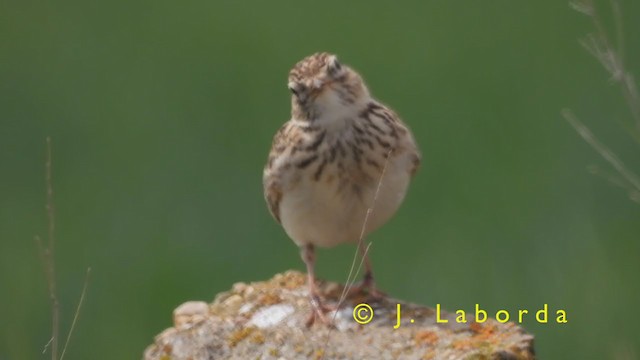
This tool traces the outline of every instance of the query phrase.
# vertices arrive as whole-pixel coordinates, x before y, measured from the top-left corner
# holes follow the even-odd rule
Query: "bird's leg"
[[[369,294],[374,297],[379,298],[385,296],[383,292],[379,290],[376,284],[373,274],[372,265],[367,253],[361,245],[360,248],[361,254],[364,259],[365,267],[365,272],[362,284],[362,288],[368,290]]]
[[[312,308],[312,312],[309,318],[306,322],[307,326],[311,326],[317,317],[322,323],[328,324],[330,323],[324,314],[332,310],[324,306],[321,302],[319,292],[315,282],[315,273],[314,269],[315,259],[315,250],[313,244],[307,244],[301,248],[301,256],[306,265],[307,269],[309,289],[309,295]]]
[[[358,293],[365,289],[372,297],[378,298],[383,297],[386,295],[377,288],[373,274],[372,264],[368,256],[367,248],[361,242],[358,246],[359,251],[364,263],[365,268],[365,272],[362,283],[352,288],[350,292],[353,293]]]

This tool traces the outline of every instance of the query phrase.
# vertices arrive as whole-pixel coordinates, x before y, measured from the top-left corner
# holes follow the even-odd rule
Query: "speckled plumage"
[[[291,106],[291,118],[276,133],[264,172],[263,181],[265,196],[270,211],[292,240],[303,249],[303,257],[310,273],[310,285],[313,293],[313,246],[329,247],[343,243],[357,243],[362,232],[365,236],[390,220],[403,200],[410,182],[420,163],[419,151],[409,129],[392,110],[371,97],[368,89],[358,73],[338,61],[334,54],[316,53],[298,62],[290,72],[288,86],[292,93]],[[363,225],[369,207],[372,210],[363,233]]]

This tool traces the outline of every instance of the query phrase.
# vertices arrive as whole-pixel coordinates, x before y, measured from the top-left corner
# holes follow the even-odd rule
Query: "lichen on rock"
[[[489,318],[485,323],[472,322],[473,315],[468,315],[469,322],[465,324],[456,323],[454,314],[441,312],[441,318],[450,319],[448,323],[436,323],[436,311],[432,308],[409,303],[388,297],[374,298],[363,292],[352,293],[339,305],[344,286],[335,283],[319,281],[324,304],[338,309],[326,315],[333,321],[333,327],[317,322],[310,327],[304,326],[311,312],[308,296],[305,275],[295,271],[288,271],[263,282],[235,284],[230,291],[220,293],[211,304],[200,302],[187,302],[174,310],[174,326],[157,335],[153,344],[147,347],[143,357],[148,360],[183,359],[450,359],[534,359],[533,337],[514,323],[501,323]],[[373,308],[374,316],[368,324],[360,324],[354,320],[354,307],[364,302]],[[395,330],[397,321],[396,310],[399,303],[402,309],[402,324]]]

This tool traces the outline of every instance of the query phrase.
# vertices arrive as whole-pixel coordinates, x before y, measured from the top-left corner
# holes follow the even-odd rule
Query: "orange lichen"
[[[416,343],[422,343],[432,345],[438,342],[439,338],[437,334],[435,332],[426,330],[424,331],[420,331],[415,334],[414,339]]]
[[[469,326],[470,330],[476,333],[480,333],[482,331],[483,327],[483,325],[477,322],[474,321],[469,324]]]
[[[282,302],[282,300],[277,294],[273,293],[265,293],[260,297],[259,302],[263,305],[273,305]]]
[[[471,328],[474,330],[475,334],[469,341],[484,342],[489,342],[494,344],[498,342],[506,336],[506,334],[500,332],[496,324],[488,324],[482,325],[478,324],[479,328],[477,326]]]
[[[172,352],[173,348],[174,347],[170,344],[165,344],[162,349],[163,352],[167,354],[170,354]]]

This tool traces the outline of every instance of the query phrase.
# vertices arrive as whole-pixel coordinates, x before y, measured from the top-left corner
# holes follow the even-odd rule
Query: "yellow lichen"
[[[431,350],[427,352],[422,356],[422,360],[433,360],[435,358],[435,354],[433,350]]]
[[[316,360],[320,360],[320,359],[324,358],[324,349],[316,349],[314,353],[314,357]]]
[[[230,347],[234,347],[240,342],[249,336],[255,329],[255,328],[250,327],[246,327],[232,332],[227,340],[229,344]]]
[[[265,341],[265,337],[263,333],[259,331],[256,331],[251,338],[252,341],[257,344],[263,344]]]
[[[267,293],[265,294],[264,294],[260,297],[259,302],[263,305],[273,305],[282,302],[282,300],[279,295],[278,295],[274,293]]]

